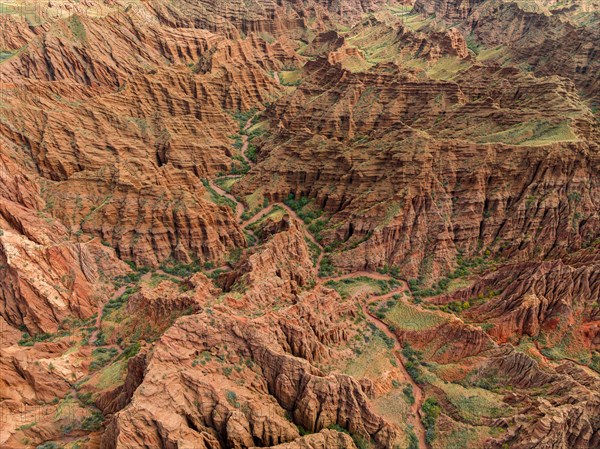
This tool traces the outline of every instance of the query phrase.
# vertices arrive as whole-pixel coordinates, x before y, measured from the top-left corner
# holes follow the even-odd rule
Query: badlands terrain
[[[600,4],[595,0],[239,0],[0,0],[0,447],[13,449],[237,449],[270,447],[282,449],[598,449],[600,443]]]

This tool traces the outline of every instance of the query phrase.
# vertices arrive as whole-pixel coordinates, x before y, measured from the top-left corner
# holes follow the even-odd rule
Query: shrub
[[[77,393],[77,398],[85,405],[90,405],[94,403],[93,397],[91,392],[88,392],[84,393]]]
[[[36,449],[59,449],[59,447],[57,443],[53,442],[46,442],[37,446],[36,445]]]
[[[417,437],[412,426],[413,425],[409,425],[407,434],[408,444],[407,449],[419,449],[419,442]]]
[[[413,405],[415,401],[415,399],[412,385],[408,384],[403,388],[403,393],[405,396],[409,405]]]
[[[91,415],[83,419],[81,425],[81,429],[88,431],[95,431],[99,429],[104,421],[104,417],[101,412],[97,411],[93,411]]]
[[[239,402],[237,400],[237,395],[235,392],[231,391],[228,390],[226,393],[226,398],[227,400],[230,404],[231,405],[237,408],[241,407],[240,406]]]
[[[90,365],[90,370],[95,371],[100,369],[105,366],[117,355],[118,351],[113,348],[97,348],[92,351],[92,355],[94,359]]]
[[[246,153],[246,157],[251,161],[254,163],[258,162],[257,161],[257,149],[254,145],[250,144],[249,143]]]
[[[426,430],[426,434],[425,436],[427,443],[431,444],[435,438],[435,428],[436,422],[438,417],[441,412],[441,409],[436,399],[434,398],[427,398],[422,407],[422,413],[423,411],[422,420],[423,424]]]
[[[319,273],[320,278],[321,277],[325,277],[332,276],[334,273],[334,268],[329,257],[325,256],[321,261]]]
[[[186,264],[175,261],[170,261],[170,262],[162,264],[160,268],[165,272],[172,275],[180,277],[188,277],[197,272],[201,271],[202,268],[198,262],[196,261]]]
[[[36,342],[40,342],[47,341],[53,338],[53,335],[48,333],[42,333],[31,335],[25,331],[22,335],[21,341],[20,339],[18,343],[21,346],[33,346]]]
[[[26,424],[18,427],[16,430],[21,431],[23,431],[29,429],[33,427],[38,423],[36,422],[31,422],[33,423]]]
[[[296,426],[301,437],[302,436],[303,436],[311,434],[313,432],[311,432],[303,427],[304,426],[298,425]]]

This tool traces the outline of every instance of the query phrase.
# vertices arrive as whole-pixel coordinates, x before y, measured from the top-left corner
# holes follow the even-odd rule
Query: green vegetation
[[[517,145],[544,145],[550,143],[562,141],[576,141],[580,139],[574,132],[570,125],[570,121],[565,121],[558,123],[552,123],[545,121],[527,121],[529,122],[520,123],[509,128],[492,133],[485,132],[478,138],[478,142],[483,143],[487,143],[502,142]]]
[[[423,278],[409,280],[409,286],[412,294],[416,301],[420,303],[420,298],[436,296],[446,293],[450,293],[458,288],[466,287],[466,283],[455,282],[460,279],[468,276],[475,271],[480,271],[490,266],[491,262],[487,256],[483,257],[477,257],[470,259],[466,259],[459,253],[457,257],[457,261],[458,267],[446,277],[439,280],[438,283],[434,284],[429,288],[422,288]]]
[[[350,433],[347,429],[344,428],[337,424],[333,424],[329,426],[328,425],[328,429],[334,430],[339,432],[349,434],[352,438],[354,443],[358,449],[368,449],[369,445],[368,441],[364,437],[360,435]]]
[[[235,212],[237,206],[235,202],[231,199],[224,196],[218,194],[212,187],[207,179],[202,179],[202,183],[208,192],[210,196],[211,201],[216,204],[222,206],[227,206],[231,208]]]
[[[591,358],[590,367],[597,372],[600,373],[600,353],[595,351],[591,354]]]
[[[473,33],[470,33],[466,38],[466,40],[467,48],[477,55],[478,55],[481,50],[481,47]]]
[[[78,40],[82,41],[86,41],[86,31],[81,20],[78,15],[72,15],[69,24],[69,28],[73,34]]]
[[[314,235],[316,240],[319,241],[323,238],[321,234],[327,224],[327,220],[319,218],[323,215],[323,211],[314,206],[309,198],[303,196],[296,198],[294,194],[290,194],[284,202],[290,208],[295,211],[299,218],[307,224],[307,228],[310,233]]]
[[[282,85],[287,86],[299,86],[302,82],[301,76],[302,74],[302,70],[289,70],[287,71],[283,71],[279,73],[279,78]]]
[[[187,264],[174,260],[170,260],[163,263],[160,267],[163,272],[176,276],[185,278],[190,276],[196,273],[201,271],[204,267],[200,265],[197,260]]]
[[[425,438],[427,443],[430,444],[434,441],[435,437],[435,430],[436,422],[438,417],[441,412],[441,409],[436,399],[434,398],[427,398],[424,402],[422,406],[422,421],[426,431]]]
[[[258,162],[257,161],[257,149],[254,145],[250,144],[249,144],[245,154],[248,159],[254,163]]]
[[[116,362],[106,367],[99,372],[97,386],[100,389],[104,389],[113,388],[117,386],[122,384],[126,375],[127,369],[127,364],[126,360],[119,357]]]
[[[399,286],[398,282],[394,280],[386,281],[388,280],[375,279],[364,276],[359,276],[354,278],[348,278],[335,281],[330,280],[326,282],[327,286],[334,289],[345,299],[352,297],[356,292],[369,293],[377,295],[384,295],[395,289]],[[379,307],[377,313],[377,317],[384,318],[380,316],[382,311],[386,311],[395,304],[395,300],[390,300]]]
[[[93,395],[91,392],[87,392],[83,393],[79,392],[77,394],[77,398],[82,404],[87,405],[92,405],[94,402]]]
[[[15,52],[4,50],[0,50],[0,63],[7,59],[11,57]]]
[[[237,395],[235,392],[231,391],[228,390],[226,393],[226,397],[229,404],[236,408],[240,408],[240,405],[237,399]]]
[[[415,401],[415,399],[412,385],[408,384],[406,384],[403,388],[403,393],[406,398],[407,402],[409,405],[413,405]]]
[[[393,354],[390,350],[389,339],[386,335],[374,326],[369,326],[370,333],[366,333],[362,336],[356,336],[354,349],[355,357],[351,358],[344,369],[344,373],[356,378],[362,378],[364,377],[375,380],[390,370],[390,365],[393,358]],[[393,347],[393,339],[390,346]]]
[[[397,329],[409,330],[416,331],[434,328],[443,323],[447,319],[439,314],[421,309],[416,306],[402,302],[396,302],[394,306],[390,309],[385,316],[385,322]]]
[[[90,365],[90,371],[96,371],[102,368],[107,365],[111,360],[115,358],[118,352],[115,348],[97,348],[92,351],[92,355],[93,359]]]
[[[247,174],[250,170],[250,166],[246,160],[241,156],[235,155],[237,156],[233,156],[233,160],[234,159],[236,163],[232,164],[230,171],[230,174],[235,175],[243,175]]]
[[[36,343],[40,342],[51,341],[70,335],[70,331],[62,330],[54,334],[50,333],[40,333],[32,335],[26,332],[23,333],[21,338],[18,342],[18,345],[27,347],[32,346]]]
[[[331,260],[328,256],[324,256],[321,261],[321,263],[319,269],[319,276],[322,277],[329,277],[335,274],[335,268],[332,264]]]
[[[36,449],[59,449],[59,445],[57,443],[53,442],[49,441],[51,442],[46,442],[37,446],[36,445]]]
[[[22,431],[27,430],[32,428],[33,427],[38,423],[36,422],[32,422],[28,424],[27,424],[17,427],[17,429],[15,430]]]
[[[412,425],[409,425],[407,431],[407,449],[419,449],[419,442]]]
[[[511,410],[502,400],[502,396],[489,390],[476,387],[468,387],[455,383],[435,380],[432,384],[444,392],[446,397],[458,412],[465,422],[475,425],[481,425],[490,419],[500,418],[509,414]]]
[[[403,356],[408,360],[405,364],[405,368],[408,373],[415,383],[422,384],[424,381],[420,368],[421,360],[422,356],[421,352],[413,349],[408,342],[405,342],[402,351]],[[411,392],[412,394],[412,387]]]
[[[564,322],[559,324],[557,331],[563,330],[564,331],[559,340],[554,342],[550,346],[546,342],[546,336],[543,332],[538,338],[538,340],[542,346],[540,352],[546,357],[556,361],[569,358],[578,361],[579,363],[592,366],[593,358],[595,356],[597,361],[598,356],[597,353],[590,354],[576,337],[570,329],[565,328],[566,324]]]
[[[284,202],[285,204],[297,213],[298,217],[304,221],[308,226],[315,220],[322,216],[323,211],[314,207],[311,207],[311,201],[309,198],[301,196],[297,200],[294,194],[290,194]],[[323,227],[324,225],[318,225]],[[319,231],[323,229],[321,228]]]
[[[249,120],[253,118],[257,114],[257,110],[255,109],[251,109],[253,110],[245,111],[246,112],[238,111],[233,113],[232,116],[233,118],[239,125],[240,132],[242,132]]]
[[[128,287],[122,295],[116,298],[112,299],[106,303],[103,309],[102,316],[103,319],[107,317],[114,311],[118,310],[129,300],[130,296],[137,292],[140,289],[137,287]]]
[[[102,425],[104,421],[104,417],[101,412],[97,411],[93,411],[91,415],[83,419],[81,425],[81,429],[88,431],[95,431],[99,429]]]
[[[219,178],[214,181],[214,183],[226,192],[229,193],[235,184],[236,183],[243,178],[240,176],[238,177],[225,177]]]
[[[115,278],[115,286],[119,287],[125,285],[133,284],[139,282],[142,276],[149,272],[150,272],[150,268],[146,267],[138,267],[132,262],[128,262],[133,272],[123,276],[119,276]]]

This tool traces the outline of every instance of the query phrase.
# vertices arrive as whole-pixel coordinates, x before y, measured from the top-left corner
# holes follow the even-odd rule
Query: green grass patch
[[[127,360],[121,359],[103,369],[99,374],[96,386],[102,390],[113,388],[123,383],[127,372]]]
[[[419,331],[434,328],[446,321],[447,319],[435,313],[420,309],[415,306],[407,304],[403,302],[397,302],[387,313],[384,320],[387,324],[392,326],[397,329],[412,331]]]
[[[343,279],[338,281],[329,281],[325,284],[329,287],[334,289],[345,299],[349,298],[355,295],[356,293],[361,292],[369,294],[382,295],[390,292],[390,283],[385,280],[380,280],[359,276],[360,277]]]
[[[90,365],[90,371],[96,371],[100,369],[109,364],[111,360],[117,356],[118,352],[115,348],[97,348],[92,351],[92,355],[93,359]]]
[[[454,405],[464,420],[475,425],[481,424],[482,420],[499,418],[504,416],[508,416],[512,411],[502,400],[502,396],[485,389],[475,387],[471,388],[465,388],[464,386],[454,383],[447,383],[439,381],[432,383],[437,387],[444,391],[448,400]]]
[[[242,179],[241,175],[240,177],[227,177],[219,178],[214,181],[217,186],[218,186],[225,191],[229,193],[237,182]]]
[[[237,207],[236,202],[231,199],[221,195],[216,192],[211,186],[208,180],[202,179],[203,184],[209,194],[209,199],[214,203],[221,206],[227,206],[231,208],[235,212]]]

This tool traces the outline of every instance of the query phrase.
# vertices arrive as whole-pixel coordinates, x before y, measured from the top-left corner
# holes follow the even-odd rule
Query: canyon
[[[600,447],[600,6],[597,1],[396,0],[196,0],[62,0],[43,2],[5,0],[0,7],[0,447],[19,449],[233,448],[332,449],[588,449]]]

